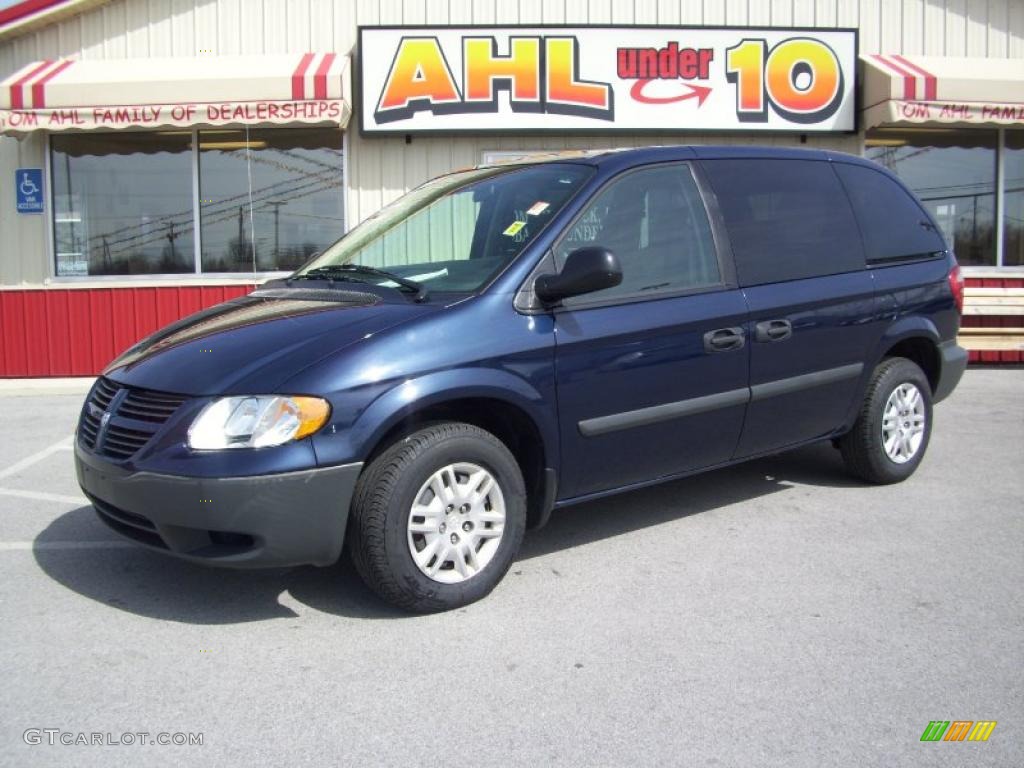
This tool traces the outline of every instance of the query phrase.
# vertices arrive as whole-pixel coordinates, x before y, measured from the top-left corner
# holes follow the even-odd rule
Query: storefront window
[[[257,272],[293,269],[335,241],[343,231],[342,132],[334,129],[267,129],[199,131],[199,149],[202,270],[206,272]]]
[[[934,129],[878,129],[867,133],[865,155],[898,175],[918,197],[936,219],[948,243],[952,245],[961,264],[994,266],[996,262],[995,227],[995,190],[997,131]]]
[[[123,133],[56,135],[52,137],[54,236],[57,276],[124,275],[194,272],[194,262],[191,145],[191,132]]]
[[[51,156],[56,276],[147,275],[186,273],[262,272],[293,269],[344,234],[342,132],[336,129],[284,128],[236,130],[91,133],[56,135],[51,138]],[[199,165],[200,258],[197,265],[194,166]]]
[[[1003,264],[1007,266],[1024,266],[1024,131],[1006,131],[1005,136],[1005,144],[1003,164],[1004,185],[1003,232],[1004,237],[1003,254]]]

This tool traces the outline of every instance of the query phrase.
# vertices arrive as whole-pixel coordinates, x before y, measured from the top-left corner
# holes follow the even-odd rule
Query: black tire
[[[525,486],[519,466],[507,447],[493,435],[475,426],[463,423],[443,422],[426,427],[394,443],[369,464],[358,481],[353,500],[347,537],[350,554],[357,570],[367,585],[387,602],[406,610],[423,613],[445,611],[471,603],[488,595],[506,573],[519,549],[525,531],[527,503]],[[433,474],[447,465],[459,462],[470,462],[486,469],[498,484],[505,503],[505,527],[491,560],[478,572],[458,584],[439,583],[423,573],[413,559],[409,545],[407,527],[416,494]]]
[[[932,427],[932,392],[928,379],[919,366],[907,359],[895,357],[883,360],[876,368],[868,385],[861,408],[853,428],[839,439],[839,446],[845,465],[851,473],[867,482],[875,484],[889,484],[903,481],[915,472],[926,452]],[[907,462],[897,463],[886,453],[882,437],[882,416],[890,394],[905,383],[913,384],[922,395],[925,419],[923,435],[917,451]]]

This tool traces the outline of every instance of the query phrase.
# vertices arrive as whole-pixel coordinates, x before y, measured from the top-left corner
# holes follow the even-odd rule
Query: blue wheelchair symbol
[[[19,187],[21,194],[27,198],[34,196],[41,191],[28,172],[24,172]]]

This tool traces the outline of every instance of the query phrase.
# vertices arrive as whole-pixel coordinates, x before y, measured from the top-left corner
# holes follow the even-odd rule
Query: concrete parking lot
[[[96,520],[75,486],[69,442],[82,395],[3,396],[5,436],[0,443],[0,764],[13,766],[239,764],[465,765],[1020,766],[1024,755],[1024,370],[970,370],[955,396],[938,407],[930,452],[918,474],[899,487],[864,487],[845,476],[837,453],[827,444],[557,513],[547,529],[528,535],[521,557],[491,598],[454,613],[417,618],[394,612],[368,592],[348,565],[263,572],[227,572],[184,564],[119,540]],[[201,745],[95,745],[25,744],[27,729],[51,729],[118,740],[126,733],[202,733]],[[920,736],[931,720],[995,720],[999,723],[986,743],[921,743]]]

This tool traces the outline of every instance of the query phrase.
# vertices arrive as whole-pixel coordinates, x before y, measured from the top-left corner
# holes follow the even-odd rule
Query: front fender
[[[541,437],[548,467],[557,469],[558,449],[557,415],[554,398],[521,376],[499,368],[471,367],[437,371],[400,382],[376,398],[343,433],[319,437],[316,446],[318,461],[325,465],[365,460],[388,432],[417,413],[433,406],[465,399],[487,398],[503,402],[517,408],[533,421]]]

